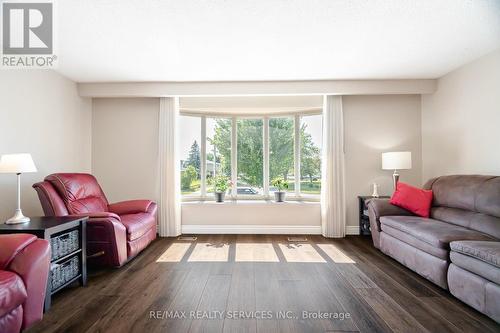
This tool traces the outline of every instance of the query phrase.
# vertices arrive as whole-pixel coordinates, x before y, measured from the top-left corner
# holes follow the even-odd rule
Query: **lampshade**
[[[411,158],[411,152],[387,152],[382,154],[382,169],[387,170],[394,170],[411,169],[412,165]]]
[[[24,173],[37,172],[36,167],[30,154],[7,154],[1,156],[0,161],[0,173]]]

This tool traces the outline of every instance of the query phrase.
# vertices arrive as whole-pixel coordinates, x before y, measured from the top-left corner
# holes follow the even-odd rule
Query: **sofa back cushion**
[[[433,190],[433,200],[431,212],[431,217],[439,220],[473,229],[490,235],[500,239],[500,177],[492,176],[470,175],[453,175],[451,176],[444,176],[432,179],[427,182],[424,186],[424,188]]]
[[[59,173],[47,176],[44,180],[51,183],[63,200],[70,214],[82,214],[94,212],[108,212],[108,202],[100,186],[94,176],[89,174],[73,173]]]

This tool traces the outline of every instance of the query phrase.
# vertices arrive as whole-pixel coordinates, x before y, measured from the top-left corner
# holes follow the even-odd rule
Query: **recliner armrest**
[[[89,217],[89,219],[96,219],[103,218],[101,219],[112,218],[118,220],[116,221],[121,221],[120,217],[116,214],[111,212],[91,212],[89,213],[77,214],[73,214],[70,216],[77,217]]]
[[[8,267],[10,263],[15,257],[15,256],[30,244],[36,241],[37,237],[33,235],[29,234],[13,234],[11,235],[0,235],[0,269],[4,269]]]
[[[140,213],[145,213],[149,212],[150,206],[155,203],[150,200],[127,200],[129,201],[124,201],[108,205],[108,210],[113,213],[120,215]]]
[[[23,320],[22,329],[24,330],[36,322],[42,319],[43,313],[43,309],[50,264],[50,248],[48,240],[38,239],[35,236],[35,240],[22,249],[13,259],[9,265],[8,270],[15,273],[21,277],[24,283],[28,297],[23,306]]]

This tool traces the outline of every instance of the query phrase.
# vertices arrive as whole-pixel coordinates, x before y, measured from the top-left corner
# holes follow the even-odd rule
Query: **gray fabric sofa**
[[[456,175],[433,178],[425,184],[424,188],[433,190],[434,195],[430,218],[421,218],[403,209],[390,204],[388,199],[372,199],[368,204],[372,236],[375,247],[439,286],[450,291],[454,296],[500,323],[500,177],[472,175]]]

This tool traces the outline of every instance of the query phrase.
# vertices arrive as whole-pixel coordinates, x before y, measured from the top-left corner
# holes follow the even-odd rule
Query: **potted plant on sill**
[[[284,202],[286,193],[284,190],[287,190],[289,187],[288,181],[286,180],[282,177],[278,177],[274,179],[273,179],[271,183],[277,190],[278,191],[274,192],[276,202]]]
[[[214,182],[214,194],[216,202],[224,202],[225,195],[228,189],[231,185],[231,182],[228,176],[220,175],[215,177]]]

